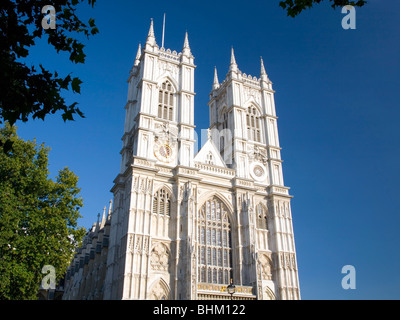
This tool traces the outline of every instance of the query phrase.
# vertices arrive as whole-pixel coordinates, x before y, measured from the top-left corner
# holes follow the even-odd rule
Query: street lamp
[[[230,283],[227,287],[227,291],[231,296],[231,301],[233,298],[233,294],[235,293],[236,289],[235,285],[233,285],[233,280],[231,277]]]

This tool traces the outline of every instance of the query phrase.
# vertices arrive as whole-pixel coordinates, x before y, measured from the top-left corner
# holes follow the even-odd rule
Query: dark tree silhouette
[[[23,59],[28,56],[30,48],[35,45],[35,40],[44,36],[48,37],[48,43],[58,52],[63,51],[69,53],[69,60],[74,63],[84,63],[85,55],[83,51],[84,45],[74,37],[83,34],[88,38],[98,32],[94,19],[90,18],[87,24],[82,22],[78,17],[76,13],[79,4],[86,1],[93,7],[96,0],[52,0],[51,4],[56,10],[56,29],[44,29],[41,24],[45,16],[41,9],[50,3],[47,0],[1,0],[0,5],[0,69],[2,73],[0,79],[0,124],[6,121],[13,125],[18,119],[24,122],[29,121],[29,117],[43,119],[47,115],[62,111],[62,117],[64,121],[73,120],[73,115],[85,116],[77,106],[77,102],[67,105],[61,94],[63,90],[70,90],[79,94],[82,81],[77,77],[72,78],[70,74],[62,78],[57,71],[51,72],[41,65],[37,68],[25,64]]]
[[[285,10],[287,11],[287,16],[294,17],[301,13],[304,9],[311,8],[315,4],[322,2],[324,0],[287,0],[283,1],[280,1],[279,5]],[[367,0],[358,0],[354,1],[350,0],[329,0],[332,8],[341,7],[348,5],[356,6],[360,7],[367,3]]]

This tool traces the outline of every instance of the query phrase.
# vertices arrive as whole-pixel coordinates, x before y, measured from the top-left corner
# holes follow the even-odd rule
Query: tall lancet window
[[[220,140],[220,151],[223,152],[225,147],[226,141],[226,133],[225,129],[228,129],[228,112],[224,109],[222,113],[222,130]]]
[[[172,121],[173,117],[174,93],[172,84],[167,80],[161,85],[161,87],[159,90],[159,96],[158,113],[158,117],[167,120]]]
[[[246,120],[248,135],[248,139],[251,140],[258,142],[261,142],[261,133],[260,116],[258,111],[256,107],[252,106],[250,106],[249,108],[248,106],[248,111],[246,116]]]
[[[199,273],[198,271],[199,282],[210,283],[229,284],[232,277],[232,255],[231,226],[228,217],[228,210],[221,200],[215,196],[204,203],[199,212],[198,235],[198,263]]]
[[[153,201],[153,213],[158,214],[160,214],[170,216],[171,210],[171,202],[169,193],[168,193],[165,188],[158,190],[154,196]]]
[[[258,229],[261,229],[268,230],[267,213],[267,211],[264,206],[261,203],[256,206],[256,212],[257,220],[256,224]]]

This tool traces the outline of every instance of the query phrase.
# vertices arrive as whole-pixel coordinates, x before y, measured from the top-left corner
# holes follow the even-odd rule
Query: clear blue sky
[[[127,87],[126,81],[140,41],[144,44],[148,30],[150,18],[154,18],[156,40],[161,45],[162,17],[166,11],[165,47],[179,52],[182,48],[186,29],[197,67],[195,75],[195,122],[198,131],[208,127],[208,95],[213,81],[213,67],[217,67],[221,82],[228,70],[231,45],[235,48],[236,60],[241,71],[258,77],[260,68],[259,57],[263,57],[267,72],[274,85],[285,182],[291,189],[293,219],[302,299],[400,299],[399,205],[400,151],[399,109],[400,5],[399,0],[371,1],[363,8],[357,9],[357,30],[343,30],[340,22],[345,15],[323,3],[293,19],[288,17],[275,1],[138,1],[98,1],[94,9],[85,4],[81,6],[81,18],[95,17],[100,33],[85,43],[87,57],[85,65],[70,64],[66,54],[57,55],[43,40],[32,50],[30,59],[64,75],[79,76],[83,81],[80,95],[64,94],[70,103],[77,101],[86,118],[63,124],[60,114],[49,116],[44,123],[40,120],[18,123],[18,134],[25,139],[35,138],[52,148],[49,159],[52,178],[66,165],[78,175],[84,201],[80,224],[88,228],[113,196],[109,191],[119,170]],[[344,290],[341,286],[341,267],[349,264],[356,268],[356,290]]]

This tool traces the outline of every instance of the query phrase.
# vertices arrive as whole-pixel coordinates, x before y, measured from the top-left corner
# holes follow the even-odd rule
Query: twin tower
[[[223,82],[219,82],[216,70],[208,104],[210,124],[206,141],[195,155],[196,135],[194,121],[194,74],[196,66],[186,33],[182,51],[177,52],[157,46],[152,21],[145,45],[139,48],[129,77],[120,171],[111,190],[114,196],[113,207],[108,216],[89,231],[67,274],[64,299],[231,299],[226,287],[231,283],[236,286],[232,299],[300,299],[300,294],[290,202],[289,188],[284,185],[273,90],[262,61],[259,79],[239,71],[232,48],[229,70]],[[101,231],[102,243],[100,251],[97,244]]]

